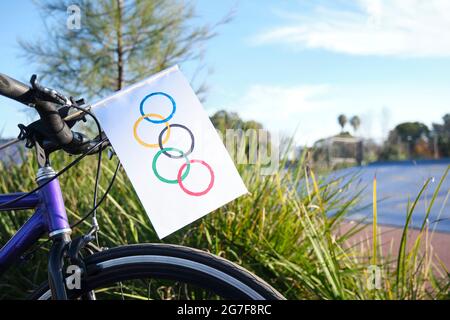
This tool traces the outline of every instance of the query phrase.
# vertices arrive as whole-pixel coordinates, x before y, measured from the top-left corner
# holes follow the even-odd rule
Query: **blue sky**
[[[216,21],[233,8],[236,16],[232,22],[218,29],[219,35],[208,43],[205,62],[211,72],[207,79],[210,89],[205,106],[210,113],[220,109],[236,111],[244,118],[260,120],[268,128],[290,136],[297,128],[296,139],[299,144],[311,144],[318,139],[340,131],[336,119],[339,114],[358,115],[363,119],[359,135],[381,140],[390,128],[399,122],[419,120],[429,125],[433,122],[440,122],[442,116],[450,110],[450,37],[446,34],[450,27],[450,1],[432,0],[427,1],[411,0],[299,1],[236,0],[224,1],[197,0],[199,23]],[[12,2],[0,1],[0,34],[1,48],[0,71],[26,81],[33,72],[32,64],[18,57],[17,36],[26,39],[38,37],[42,29],[39,14],[31,1],[22,0]],[[2,108],[0,126],[3,136],[16,136],[18,122],[28,123],[27,115],[17,109],[17,104],[1,98]],[[189,75],[191,66],[181,66]]]

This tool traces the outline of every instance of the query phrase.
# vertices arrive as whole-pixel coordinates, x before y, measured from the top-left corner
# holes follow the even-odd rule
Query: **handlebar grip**
[[[7,97],[22,103],[27,104],[31,103],[33,98],[32,89],[27,85],[8,76],[0,73],[0,94]]]
[[[48,127],[48,137],[58,143],[63,149],[70,146],[74,139],[73,133],[65,121],[61,117],[57,109],[57,104],[48,101],[42,100],[35,100],[35,107],[38,112],[43,123],[45,123]]]

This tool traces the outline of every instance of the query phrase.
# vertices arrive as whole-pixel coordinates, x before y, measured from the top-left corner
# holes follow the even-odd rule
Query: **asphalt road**
[[[433,160],[375,163],[366,166],[349,168],[337,171],[332,174],[333,177],[343,177],[343,185],[351,176],[356,177],[344,194],[349,196],[364,187],[360,206],[348,217],[353,220],[366,218],[370,223],[372,215],[372,208],[362,208],[366,205],[372,205],[372,184],[375,174],[377,178],[378,220],[380,224],[403,227],[406,219],[408,201],[413,202],[427,179],[431,179],[427,188],[421,197],[413,213],[411,227],[420,229],[433,194],[442,176],[450,163],[450,158],[441,160]],[[450,232],[450,176],[446,177],[440,189],[434,204],[431,209],[428,221],[431,229],[435,228],[436,231]]]

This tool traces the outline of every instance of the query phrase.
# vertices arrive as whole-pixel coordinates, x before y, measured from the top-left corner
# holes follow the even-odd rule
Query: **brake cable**
[[[96,148],[99,147],[98,156],[97,168],[94,189],[94,193],[93,208],[78,221],[70,226],[74,229],[91,215],[93,215],[92,227],[88,234],[92,235],[94,233],[98,245],[98,237],[99,225],[96,217],[97,213],[97,209],[104,200],[112,187],[119,169],[120,169],[120,162],[119,160],[112,178],[100,201],[97,202],[98,189],[101,172],[102,150],[101,145],[108,139],[104,137],[101,141],[90,148],[54,176],[33,190],[26,193],[12,200],[0,205],[0,208],[14,203],[36,192],[80,162],[83,158]],[[79,106],[73,97],[68,98],[56,91],[42,86],[37,82],[37,76],[33,75],[31,79],[32,87],[37,91],[48,95],[52,98],[70,108],[74,108],[80,111],[67,116],[62,120],[69,121],[83,114],[87,114],[91,116],[95,122],[98,130],[98,137],[102,137],[102,132],[100,124],[96,116],[89,110],[91,107],[84,108]],[[22,140],[23,139],[17,138],[0,146],[0,151]],[[26,256],[30,255],[49,241],[48,240],[33,250]]]
[[[0,208],[5,207],[14,203],[38,191],[55,179],[64,173],[69,169],[75,165],[80,161],[93,150],[101,145],[108,140],[105,136],[101,141],[89,148],[81,155],[60,171],[56,175],[34,189],[16,198],[2,204],[0,204]],[[80,111],[67,116],[62,120],[68,121],[78,117],[83,114],[88,114],[93,118],[96,123],[100,138],[101,134],[101,129],[100,124],[98,120],[94,114],[90,110],[90,105],[86,108],[81,107],[74,103],[71,96],[71,100],[67,99],[69,103],[68,102],[68,106],[79,110]],[[22,140],[18,138],[0,146],[0,151]],[[103,148],[99,148],[99,152],[100,154]]]
[[[98,154],[98,158],[96,174],[94,186],[93,202],[92,225],[92,230],[88,233],[92,234],[93,232],[98,246],[98,237],[99,225],[97,219],[97,199],[98,189],[101,172],[102,152],[102,148],[99,148]],[[93,113],[86,109],[77,105],[77,103],[72,96],[69,100],[71,102],[70,107],[77,109],[89,115],[95,121],[97,128],[98,132],[98,136],[101,137],[102,132],[100,123],[97,118]]]
[[[79,225],[85,221],[102,203],[106,198],[110,191],[113,185],[121,165],[119,160],[116,168],[108,186],[105,191],[102,197],[100,198],[95,207],[92,208],[89,212],[84,215],[76,222],[70,226],[72,230],[76,229]],[[27,260],[38,250],[48,243],[52,239],[48,239],[46,240],[40,244],[36,245],[35,248],[26,253],[21,257],[22,261],[26,261]]]
[[[97,234],[99,227],[96,217],[97,209],[106,197],[107,194],[111,188],[120,167],[120,162],[118,162],[115,172],[108,187],[100,201],[97,202],[98,187],[100,178],[102,154],[102,149],[100,146],[98,153],[98,159],[96,176],[94,190],[94,201],[93,208],[81,219],[71,226],[73,228],[77,226],[84,221],[91,215],[93,215],[93,227],[89,233],[95,233],[97,242],[98,240]],[[91,147],[81,155],[60,171],[56,175],[34,189],[18,197],[0,205],[0,208],[5,207],[18,201],[38,191],[81,161],[84,157],[108,140],[107,138],[103,138],[100,142]],[[95,115],[87,108],[80,107],[75,103],[71,97],[71,104],[67,106],[80,110],[80,112],[76,116],[83,114],[88,114],[95,120],[100,137],[101,135],[101,127],[99,122]],[[72,119],[75,114],[72,114]]]
[[[95,211],[101,204],[106,198],[113,185],[115,179],[119,170],[121,165],[119,160],[113,175],[110,182],[103,195],[99,200],[95,206],[79,220],[70,226],[73,230],[74,229],[83,222],[91,215],[95,212]]]

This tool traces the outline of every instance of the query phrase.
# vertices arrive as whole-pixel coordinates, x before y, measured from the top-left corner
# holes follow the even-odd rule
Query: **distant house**
[[[315,162],[319,162],[325,163],[330,167],[334,167],[344,165],[361,165],[363,158],[363,140],[364,139],[352,136],[349,132],[343,132],[343,133],[330,137],[318,140],[314,144],[314,151],[313,156]]]

